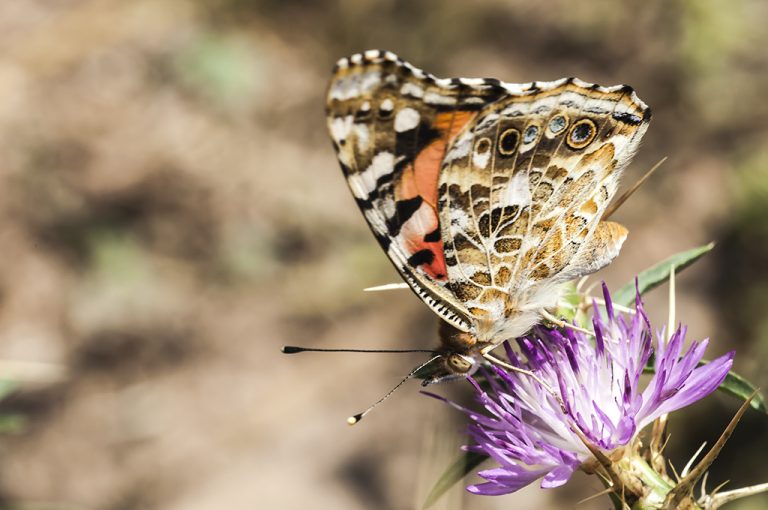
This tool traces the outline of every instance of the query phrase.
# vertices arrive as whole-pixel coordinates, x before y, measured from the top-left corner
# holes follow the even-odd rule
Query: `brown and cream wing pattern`
[[[459,79],[441,80],[406,63],[390,52],[374,50],[342,59],[338,62],[327,93],[326,109],[328,126],[338,158],[352,193],[378,241],[404,279],[422,300],[446,321],[463,331],[469,331],[473,324],[463,304],[450,290],[437,208],[437,190],[441,166],[447,147],[464,127],[474,119],[482,108],[496,101],[507,92],[500,85],[489,83],[471,87]]]
[[[650,120],[650,111],[628,86],[606,88],[588,84],[576,79],[565,79],[556,82],[536,83],[519,86],[506,84],[508,95],[482,110],[450,146],[442,167],[439,190],[439,210],[445,247],[446,264],[452,291],[463,302],[476,320],[499,320],[536,301],[538,287],[571,279],[594,271],[607,264],[616,255],[627,231],[618,224],[599,221],[616,190],[621,172],[634,152]]]
[[[406,63],[390,52],[374,50],[339,60],[326,95],[327,122],[337,155],[350,188],[373,233],[406,282],[439,316],[461,331],[472,333],[480,340],[495,343],[502,337],[521,334],[539,318],[538,311],[552,304],[549,290],[562,282],[595,271],[615,258],[627,231],[619,224],[600,220],[616,191],[621,173],[635,151],[650,119],[650,110],[628,86],[602,87],[571,78],[556,81],[511,84],[492,79],[439,79]],[[527,315],[507,328],[519,314]]]

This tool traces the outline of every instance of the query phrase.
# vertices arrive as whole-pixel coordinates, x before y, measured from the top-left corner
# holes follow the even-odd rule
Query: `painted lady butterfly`
[[[600,87],[571,77],[551,82],[512,84],[493,79],[439,79],[384,51],[374,50],[339,60],[327,93],[327,122],[337,155],[351,191],[378,241],[407,284],[443,320],[440,331],[442,365],[431,381],[468,374],[497,344],[528,332],[557,301],[565,282],[601,269],[617,256],[628,231],[619,224],[601,219],[617,188],[620,175],[634,153],[650,121],[650,110],[628,86]]]

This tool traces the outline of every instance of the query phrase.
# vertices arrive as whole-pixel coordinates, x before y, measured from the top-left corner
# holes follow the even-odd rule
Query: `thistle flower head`
[[[486,495],[499,495],[513,492],[540,478],[542,488],[556,487],[567,482],[573,473],[594,457],[590,447],[613,457],[632,442],[644,427],[660,416],[691,404],[715,390],[727,375],[732,363],[733,352],[699,367],[708,341],[694,342],[684,351],[686,329],[682,326],[668,338],[663,330],[654,335],[638,296],[633,315],[629,318],[615,313],[607,289],[603,286],[606,304],[605,318],[595,306],[593,321],[595,335],[594,339],[578,331],[535,328],[530,336],[518,339],[519,354],[508,343],[504,345],[511,365],[533,373],[536,377],[494,366],[482,374],[487,386],[470,377],[485,412],[479,413],[451,403],[467,413],[471,420],[469,432],[474,444],[464,448],[490,456],[499,466],[479,473],[488,482],[468,487],[469,492]],[[641,376],[652,357],[655,370],[647,384],[641,384]]]

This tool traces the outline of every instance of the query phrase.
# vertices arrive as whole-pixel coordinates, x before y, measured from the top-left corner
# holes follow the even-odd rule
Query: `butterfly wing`
[[[505,84],[509,95],[483,109],[450,146],[442,166],[439,187],[439,212],[450,288],[479,326],[478,336],[495,344],[499,338],[521,335],[539,319],[539,310],[553,304],[558,283],[596,271],[615,258],[627,232],[620,224],[599,221],[616,190],[621,173],[635,151],[650,119],[650,109],[626,86],[603,88],[571,78],[555,82],[520,85]]]
[[[327,95],[327,120],[336,151],[350,188],[376,237],[406,282],[434,311],[454,327],[491,343],[523,333],[539,319],[539,311],[552,303],[552,290],[561,282],[598,270],[616,256],[627,231],[616,223],[599,221],[616,190],[620,174],[636,149],[650,119],[650,111],[627,86],[604,88],[573,79],[517,85],[486,79],[437,79],[387,52],[371,51],[338,61]]]
[[[459,80],[440,80],[402,61],[392,53],[375,50],[342,59],[338,62],[328,90],[326,107],[328,125],[337,155],[351,191],[378,241],[404,279],[422,300],[444,319],[461,331],[469,331],[473,325],[465,307],[449,288],[437,206],[438,178],[446,149],[456,136],[477,114],[480,109],[503,96],[505,90],[492,82],[482,87],[468,87]]]

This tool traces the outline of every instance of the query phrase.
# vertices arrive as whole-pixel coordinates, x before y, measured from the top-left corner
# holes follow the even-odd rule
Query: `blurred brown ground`
[[[710,357],[737,348],[737,370],[768,388],[768,99],[768,3],[761,0],[718,0],[541,2],[486,0],[474,2],[211,0],[38,0],[0,2],[0,372],[21,382],[21,389],[0,404],[0,412],[24,418],[14,432],[0,436],[0,509],[194,509],[417,508],[460,442],[461,417],[419,394],[414,382],[353,430],[343,420],[376,399],[419,360],[420,356],[349,355],[281,356],[281,344],[404,348],[433,346],[435,323],[431,313],[410,293],[363,295],[363,287],[398,280],[357,211],[338,169],[324,127],[322,94],[336,58],[369,48],[389,49],[439,76],[491,76],[515,82],[574,76],[606,85],[629,82],[654,109],[654,120],[625,182],[631,182],[664,155],[670,158],[661,172],[615,215],[632,232],[620,258],[598,277],[615,287],[666,255],[715,239],[718,248],[678,280],[678,318],[690,326],[690,338],[712,337]],[[710,475],[710,487],[730,478],[733,487],[766,481],[766,418],[750,412]],[[578,478],[563,488],[547,492],[534,487],[505,498],[471,498],[458,487],[435,508],[566,508],[601,489],[595,479]],[[679,468],[704,440],[713,441],[739,404],[719,394],[674,417],[672,456]],[[646,298],[656,325],[666,322],[666,292],[660,289]],[[764,509],[768,500],[755,498],[732,509]],[[437,390],[457,398],[461,385],[445,385]],[[606,499],[579,508],[607,508]]]

